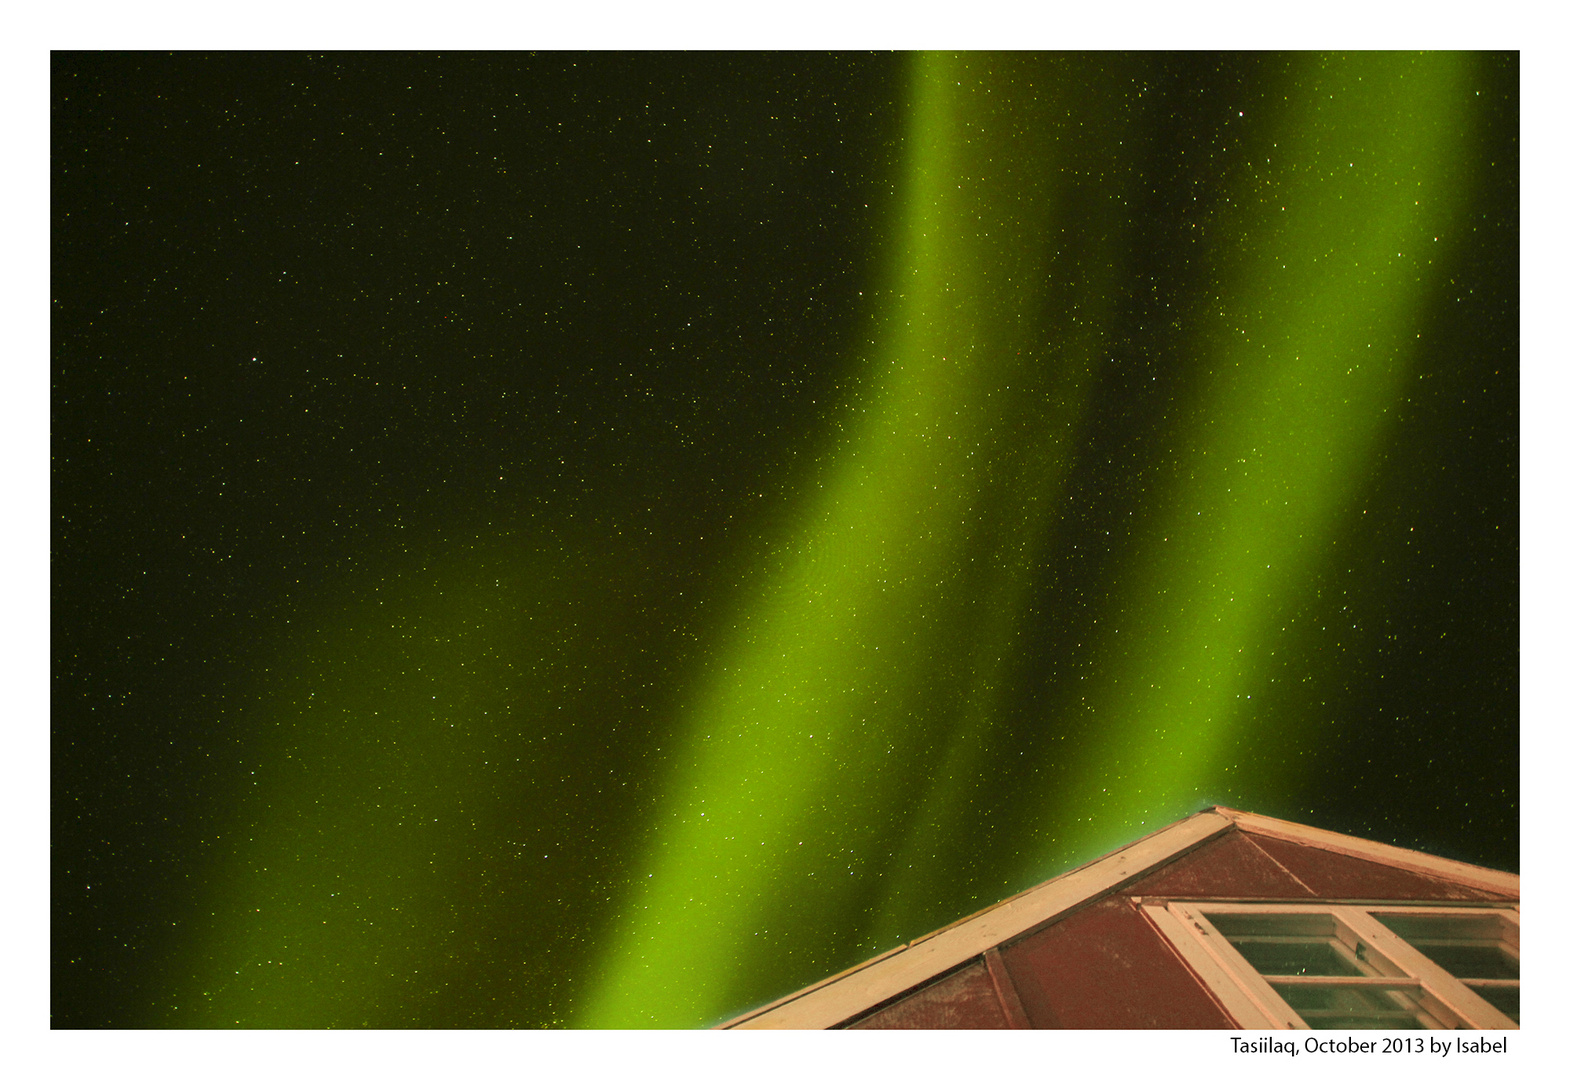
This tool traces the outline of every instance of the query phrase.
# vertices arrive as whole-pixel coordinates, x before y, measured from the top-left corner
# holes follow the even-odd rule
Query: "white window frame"
[[[1473,905],[1415,905],[1396,903],[1294,903],[1138,898],[1138,906],[1243,1029],[1309,1030],[1309,1026],[1270,985],[1311,984],[1331,986],[1341,983],[1369,989],[1388,989],[1408,992],[1420,1003],[1419,1021],[1441,1028],[1518,1029],[1518,1025],[1465,984],[1519,986],[1519,980],[1462,980],[1450,974],[1380,922],[1376,915],[1474,915],[1485,912],[1499,917],[1515,932],[1502,946],[1519,959],[1519,907]],[[1209,913],[1292,914],[1329,915],[1337,921],[1337,937],[1349,948],[1348,957],[1367,974],[1352,979],[1324,976],[1262,976],[1206,917]]]

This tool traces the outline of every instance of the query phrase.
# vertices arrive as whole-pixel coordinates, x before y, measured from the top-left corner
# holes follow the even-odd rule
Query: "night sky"
[[[1517,54],[53,54],[51,93],[51,1020],[54,1027],[702,1027],[813,982],[1216,802],[1504,869],[1519,870],[1519,75]]]

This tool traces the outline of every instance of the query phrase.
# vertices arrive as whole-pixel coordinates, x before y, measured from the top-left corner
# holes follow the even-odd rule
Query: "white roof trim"
[[[957,966],[1053,918],[1116,890],[1134,877],[1157,868],[1229,829],[1297,842],[1519,898],[1519,876],[1220,806],[1199,812],[1083,866],[1056,877],[939,930],[718,1026],[731,1028],[824,1029],[840,1023],[924,981]]]

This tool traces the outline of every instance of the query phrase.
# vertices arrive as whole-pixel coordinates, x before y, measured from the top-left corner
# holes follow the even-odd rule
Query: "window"
[[[1346,1029],[1457,1028],[1495,1029],[1519,1027],[1519,914],[1516,908],[1321,903],[1301,904],[1161,900],[1145,898],[1140,908],[1244,1028]]]

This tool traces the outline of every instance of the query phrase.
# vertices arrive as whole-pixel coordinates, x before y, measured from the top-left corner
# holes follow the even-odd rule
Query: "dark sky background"
[[[1453,110],[1410,119],[1454,134],[1454,159],[1420,162],[1377,95],[1336,114],[1335,93],[1357,65],[1267,54],[1105,54],[952,61],[979,96],[943,98],[939,78],[908,54],[54,54],[52,65],[51,1015],[53,1027],[500,1027],[705,1025],[840,970],[1215,801],[1510,871],[1519,870],[1519,73],[1514,53],[1467,57]],[[1259,615],[1226,628],[1243,659],[1202,685],[1239,691],[1224,717],[1170,687],[1205,631],[1169,626],[1162,600],[1281,533],[1269,508],[1283,495],[1317,507],[1281,554],[1295,576],[1206,583]],[[1422,269],[1363,281],[1329,243],[1268,288],[1256,279],[1270,249],[1308,251],[1325,221],[1357,238],[1420,172],[1442,205]],[[1312,372],[1273,390],[1272,326],[1315,324],[1325,356],[1346,348],[1331,281],[1353,309],[1371,289],[1396,289],[1357,330],[1379,377],[1344,397]],[[1252,422],[1275,427],[1262,487],[1211,498],[1201,457]],[[691,841],[697,805],[805,852],[756,865]],[[700,927],[675,991],[632,971],[652,925]],[[1373,163],[1338,211],[1345,174],[1267,162],[1276,145]],[[853,595],[868,631],[824,645],[817,611]],[[1160,535],[1190,498],[1242,525]],[[1409,57],[1359,60],[1395,94],[1429,70]],[[920,439],[971,441],[923,459],[896,428],[946,401]],[[977,200],[921,218],[921,198],[941,187]],[[953,309],[910,304],[935,271]],[[768,709],[724,688],[730,676],[769,693]],[[1248,333],[1267,339],[1258,360],[1229,359]],[[943,481],[931,505],[911,500],[927,475]],[[1203,621],[1208,591],[1181,610]]]

